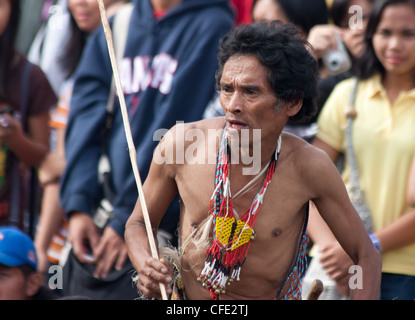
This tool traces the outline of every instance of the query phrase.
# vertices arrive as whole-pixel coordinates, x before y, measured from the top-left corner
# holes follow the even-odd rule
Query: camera
[[[7,128],[9,126],[9,122],[7,120],[4,116],[5,113],[13,115],[13,111],[8,107],[1,109],[0,112],[0,126],[4,128]]]
[[[6,128],[9,126],[9,122],[7,120],[4,116],[6,113],[11,115],[15,118],[19,120],[20,120],[21,116],[19,112],[11,109],[10,107],[7,107],[0,110],[0,126],[4,128]]]
[[[324,64],[328,70],[328,71],[331,76],[339,74],[348,70],[351,68],[351,60],[349,55],[340,37],[338,36],[336,37],[337,45],[337,50],[330,50],[325,53],[322,58]]]

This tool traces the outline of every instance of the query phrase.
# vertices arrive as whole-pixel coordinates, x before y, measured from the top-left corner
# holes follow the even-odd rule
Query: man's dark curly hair
[[[296,101],[303,100],[303,104],[301,110],[290,120],[297,121],[308,119],[314,115],[316,111],[314,100],[317,94],[317,62],[311,53],[312,49],[310,44],[305,40],[301,38],[301,34],[297,27],[292,24],[284,24],[279,21],[273,21],[271,22],[262,22],[249,25],[239,25],[226,34],[220,41],[218,55],[219,65],[216,75],[216,85],[218,90],[224,66],[230,57],[242,55],[251,55],[256,57],[269,71],[268,79],[277,98],[281,102],[287,103]]]

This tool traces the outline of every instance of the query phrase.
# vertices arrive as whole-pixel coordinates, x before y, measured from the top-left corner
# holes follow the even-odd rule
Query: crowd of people
[[[415,0],[102,0],[112,29],[118,67],[148,213],[143,208],[131,162],[120,104],[97,0],[0,0],[0,276],[0,299],[132,299],[143,298],[200,299],[306,299],[313,279],[320,278],[325,287],[319,299],[354,299],[411,300],[415,298],[415,108]],[[351,194],[355,173],[370,215],[370,228],[363,220]],[[50,288],[50,266],[62,266],[62,286]],[[362,287],[350,285],[350,267],[356,265],[363,271]],[[259,170],[253,175],[243,174],[251,163],[233,162],[234,158],[255,160],[259,156]],[[258,141],[254,136],[243,146],[244,129],[254,135],[256,128],[262,132]],[[153,235],[160,257],[155,257],[148,236]],[[188,161],[188,148],[198,161]],[[213,149],[216,161],[209,161]],[[186,160],[178,154],[184,149]]]

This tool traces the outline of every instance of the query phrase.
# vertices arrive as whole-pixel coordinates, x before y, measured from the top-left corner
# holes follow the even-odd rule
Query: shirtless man
[[[349,199],[340,176],[330,159],[323,153],[297,137],[281,131],[290,117],[296,119],[312,114],[313,98],[316,93],[316,63],[310,54],[308,45],[297,36],[292,26],[274,23],[239,27],[223,38],[219,50],[219,67],[216,80],[220,94],[220,101],[226,113],[225,117],[205,120],[196,123],[178,124],[165,135],[155,152],[150,171],[143,188],[152,226],[155,233],[165,210],[178,191],[181,198],[181,217],[179,227],[180,251],[180,262],[179,267],[185,299],[268,299],[299,298],[298,294],[302,275],[301,265],[304,227],[307,221],[309,200],[313,201],[338,240],[355,263],[361,267],[363,272],[363,289],[352,290],[351,299],[378,299],[381,260]],[[215,187],[216,163],[211,163],[209,150],[219,152],[223,128],[229,139],[230,155],[246,156],[241,131],[246,130],[250,131],[249,152],[256,151],[255,146],[260,143],[260,156],[254,154],[254,159],[260,159],[261,169],[266,169],[277,149],[278,157],[276,167],[263,199],[263,203],[256,215],[256,221],[252,228],[242,229],[248,232],[254,230],[247,256],[240,270],[239,281],[226,281],[225,288],[216,292],[212,287],[213,281],[205,281],[213,273],[206,272],[207,265],[215,275],[220,273],[218,265],[209,263],[206,251],[221,234],[219,222],[222,213],[211,206],[210,199],[219,191]],[[139,275],[137,285],[139,292],[150,297],[160,297],[159,283],[165,283],[169,294],[173,273],[171,265],[164,259],[152,259],[140,203],[138,202],[126,226],[125,237],[129,256]],[[230,161],[229,174],[230,192],[224,192],[224,196],[235,195],[255,177],[242,170],[253,166],[243,161]],[[250,207],[264,182],[264,175],[239,197],[233,196],[233,208],[240,218],[245,210]],[[194,244],[201,236],[204,221],[212,214],[210,209],[217,214],[215,232],[208,232],[210,239],[207,246],[200,248]],[[198,161],[178,161],[177,151],[182,147],[208,151],[198,154]],[[183,135],[177,133],[182,130],[185,134],[200,131],[206,139],[180,140]],[[226,253],[232,253],[229,246],[221,249],[217,259],[222,261]],[[260,141],[255,140],[254,129],[260,129]],[[216,135],[209,134],[213,129],[220,133]],[[189,237],[191,241],[183,248],[184,244]],[[239,268],[233,265],[233,271]]]

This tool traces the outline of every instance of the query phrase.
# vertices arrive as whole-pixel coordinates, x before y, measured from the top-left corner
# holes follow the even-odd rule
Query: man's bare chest
[[[264,233],[273,237],[280,234],[297,220],[299,216],[303,216],[305,206],[308,202],[306,196],[301,189],[291,185],[287,180],[287,177],[281,171],[277,171],[274,176],[265,194],[262,206],[258,213],[258,225],[256,228],[264,229]],[[194,228],[209,216],[214,208],[212,208],[215,191],[215,167],[201,166],[194,165],[186,171],[186,174],[178,175],[177,180],[178,189],[181,200],[182,214],[184,214],[188,222]],[[255,201],[255,197],[259,194],[263,185],[264,176],[252,176],[241,179],[230,179],[231,192],[230,199],[232,203],[235,218],[238,219],[251,209]]]

